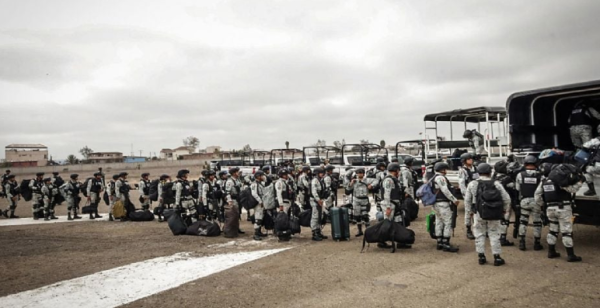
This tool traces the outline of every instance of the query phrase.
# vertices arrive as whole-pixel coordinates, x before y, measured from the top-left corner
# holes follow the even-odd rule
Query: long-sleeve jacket
[[[414,187],[413,185],[414,181],[412,171],[410,168],[405,165],[401,165],[400,175],[401,185],[405,187],[406,188],[406,192],[414,199]]]
[[[212,181],[206,179],[204,183],[203,185],[202,183],[201,194],[201,202],[206,206],[208,206],[208,203],[209,201],[207,197],[209,192],[213,186],[214,187],[216,184],[216,179],[215,179]]]
[[[544,179],[542,179],[541,183],[540,183],[535,192],[534,196],[536,204],[540,205],[544,205],[544,201],[543,197],[544,193],[543,187]],[[583,184],[582,182],[578,182],[575,184],[559,188],[571,194],[575,194],[579,191]]]
[[[17,183],[15,182],[7,181],[4,186],[5,191],[8,199],[11,199],[17,196],[18,194],[16,187],[17,189]]]
[[[322,179],[319,179],[318,176],[314,176],[311,182],[310,190],[311,188],[311,199],[317,202],[322,200],[321,195],[322,197],[325,193],[326,189]]]
[[[232,177],[228,179],[227,180],[225,184],[226,201],[228,202],[237,201],[240,191],[241,187],[241,183],[240,180],[233,177]]]
[[[115,182],[114,180],[110,180],[110,181],[106,183],[105,190],[109,197],[110,196],[115,196]]]
[[[43,183],[41,180],[33,179],[29,182],[29,187],[33,194],[41,195],[41,189],[44,184]]]
[[[476,173],[475,169],[473,166],[469,167],[464,166],[459,169],[459,180],[458,178],[459,187],[461,194],[465,195],[466,193],[468,184],[472,181],[476,179],[476,177],[471,175],[477,174]]]
[[[256,201],[260,204],[263,204],[262,197],[264,193],[264,189],[265,189],[262,181],[255,181],[250,185],[251,189],[252,195]]]
[[[350,181],[348,184],[348,189],[353,191],[352,192],[353,196],[357,198],[363,198],[368,197],[368,185],[371,185],[374,180],[375,182],[375,179],[365,177],[361,180],[360,181],[357,177],[354,181],[355,182]]]
[[[275,185],[276,197],[279,205],[283,205],[284,202],[290,202],[291,194],[290,195],[291,190],[291,186],[290,188],[288,181],[285,179],[281,178],[276,181]]]
[[[475,180],[469,183],[464,196],[465,210],[468,214],[476,212],[475,206],[477,203],[477,192],[479,185],[482,181],[491,181],[491,177],[486,176],[482,176],[477,180]],[[511,200],[510,196],[499,181],[494,181],[494,187],[500,191],[502,197],[503,207],[505,212],[509,211],[511,204]]]
[[[139,195],[145,198],[148,198],[149,192],[149,188],[150,182],[145,180],[140,180],[138,188]]]
[[[440,193],[441,193],[452,202],[457,202],[456,198],[452,193],[449,188],[449,184],[450,185],[443,174],[436,172],[435,176],[434,177],[434,187],[435,189],[439,189]]]
[[[74,198],[78,197],[80,184],[78,182],[71,180],[70,180],[66,182],[66,183],[62,185],[60,189],[62,193],[65,198]]]

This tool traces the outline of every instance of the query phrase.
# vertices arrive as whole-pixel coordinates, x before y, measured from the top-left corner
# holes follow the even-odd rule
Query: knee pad
[[[558,237],[558,232],[554,231],[549,231],[549,235],[551,235],[555,237]]]
[[[562,236],[565,237],[572,238],[572,236],[573,238],[572,233],[562,233]]]
[[[507,220],[501,220],[501,225],[504,226],[508,226],[509,225],[509,221]]]

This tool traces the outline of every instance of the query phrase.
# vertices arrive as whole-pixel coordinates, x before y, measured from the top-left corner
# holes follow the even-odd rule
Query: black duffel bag
[[[203,220],[195,222],[188,227],[186,233],[187,235],[202,236],[213,237],[218,236],[222,233],[220,227],[218,224]]]
[[[183,217],[178,212],[174,212],[170,217],[168,220],[168,225],[174,236],[175,235],[185,235],[188,227]]]
[[[391,221],[385,218],[384,220],[372,226],[368,227],[365,231],[363,239],[363,245],[361,250],[361,254],[364,250],[366,243],[384,243],[388,241],[393,241],[395,237],[394,234],[394,227]],[[396,245],[392,245],[392,253],[395,252]]]
[[[142,211],[136,211],[129,213],[129,219],[132,221],[150,221],[154,220],[154,214],[148,210],[144,210]]]
[[[414,231],[407,228],[401,224],[396,222],[393,222],[394,236],[394,241],[399,243],[406,244],[414,244],[415,240],[415,233]]]
[[[311,226],[312,214],[312,208],[299,213],[299,222],[301,226],[305,227],[309,227]]]

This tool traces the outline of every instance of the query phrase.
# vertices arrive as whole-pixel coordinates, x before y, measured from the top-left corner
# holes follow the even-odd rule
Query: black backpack
[[[155,201],[157,201],[159,196],[158,195],[158,185],[160,181],[161,180],[155,179],[157,180],[153,180],[150,184],[149,191],[149,196],[150,200]]]
[[[248,188],[243,189],[240,194],[240,203],[243,207],[244,209],[248,210],[252,209],[258,205],[258,201],[252,196],[252,192],[249,186]]]
[[[290,234],[290,226],[288,214],[284,212],[279,212],[276,217],[274,225],[276,234],[279,236],[284,236]]]
[[[273,218],[270,214],[265,211],[264,215],[263,216],[263,226],[264,226],[266,230],[273,230],[275,225]]]
[[[175,193],[173,189],[173,182],[168,182],[163,185],[162,191],[163,195],[162,197],[163,199],[163,204],[171,204],[175,203]]]
[[[502,220],[504,216],[504,212],[502,196],[501,192],[495,187],[495,181],[484,181],[482,180],[478,182],[477,192],[476,209],[482,219],[487,220]]]
[[[361,254],[363,252],[365,247],[366,243],[380,243],[390,241],[394,241],[395,238],[394,233],[394,227],[391,221],[385,218],[384,220],[372,226],[368,227],[365,231],[363,239],[363,245],[361,250]],[[392,245],[392,252],[395,252],[396,245]]]
[[[88,197],[87,192],[88,185],[91,185],[88,183],[90,183],[92,178],[90,177],[91,178],[87,178],[81,186],[80,190],[85,197]]]
[[[168,225],[174,236],[175,235],[182,235],[186,234],[188,226],[185,220],[181,215],[180,213],[176,212],[168,218]]]
[[[552,170],[548,176],[549,180],[550,180],[560,187],[566,187],[574,184],[578,182],[581,178],[580,172],[576,166],[569,164],[562,164],[558,165],[555,165]]]
[[[29,186],[31,180],[29,179],[23,179],[18,189],[20,194],[24,199],[26,201],[31,201],[32,197],[32,192]]]

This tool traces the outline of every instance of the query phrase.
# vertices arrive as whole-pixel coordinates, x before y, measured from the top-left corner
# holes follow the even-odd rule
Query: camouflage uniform
[[[592,124],[594,119],[600,120],[600,113],[593,108],[589,107],[584,104],[577,103],[572,110],[568,122],[571,126],[570,127],[570,134],[571,140],[573,144],[576,148],[580,148],[587,142],[592,138]]]
[[[151,200],[149,196],[150,182],[151,181],[147,180],[141,179],[139,183],[138,191],[143,200],[142,203],[142,208],[143,210],[147,210],[150,208],[151,204]]]
[[[250,185],[251,189],[252,195],[258,203],[254,208],[254,214],[255,218],[254,229],[259,231],[262,226],[264,215],[264,210],[262,198],[264,194],[264,190],[265,188],[262,181],[256,180]]]
[[[397,222],[402,222],[402,217],[399,213],[395,213],[396,208],[401,202],[398,196],[392,198],[392,191],[395,187],[395,182],[391,175],[384,178],[382,185],[383,199],[381,204],[382,210],[384,214],[384,218],[389,220],[393,220]],[[388,207],[390,210],[390,215],[386,216],[387,211]]]
[[[475,169],[473,166],[469,167],[463,165],[459,170],[459,177],[458,182],[460,191],[464,198],[468,190],[467,186],[473,181],[478,179],[479,175],[477,174]],[[471,227],[472,221],[469,211],[466,210],[466,204],[465,207],[465,211],[464,220],[466,228]]]
[[[8,206],[5,212],[4,212],[6,217],[9,211],[14,217],[14,211],[15,211],[18,204],[18,185],[16,181],[12,181],[7,180],[4,186],[5,191],[7,200],[8,200]]]
[[[485,153],[485,151],[484,142],[482,138],[476,134],[472,134],[474,135],[470,138],[470,142],[472,143],[472,147],[477,155],[480,155]]]
[[[318,178],[318,175],[315,175],[312,180],[311,185],[311,190],[310,203],[312,208],[311,225],[311,230],[313,231],[320,230],[321,226],[321,221],[322,209],[325,204],[324,202],[322,207],[317,203],[320,201],[325,201],[324,199],[327,195],[327,189],[323,180]]]
[[[126,203],[129,198],[129,184],[127,180],[123,179],[118,179],[116,182],[115,187],[115,191],[117,198],[118,198],[122,201],[124,206],[127,208]],[[121,190],[122,186],[127,192],[122,192]]]
[[[56,194],[57,196],[58,192],[58,189],[51,184],[44,184],[44,185],[41,190],[43,198],[44,206],[44,213],[45,217],[54,217],[54,204],[53,200]]]
[[[377,170],[375,174],[375,179],[372,184],[373,187],[377,187],[377,186],[381,187],[383,185],[383,181],[387,175],[387,171]],[[378,211],[382,211],[381,205],[383,198],[383,190],[379,188],[379,192],[374,196]]]
[[[296,200],[298,205],[303,208],[306,207],[307,201],[306,203],[306,198],[309,197],[310,193],[310,182],[309,177],[308,175],[303,173],[299,176],[298,181],[297,188],[298,186],[298,192]]]
[[[436,201],[433,207],[436,217],[436,227],[435,234],[438,239],[442,238],[449,239],[452,231],[452,218],[453,212],[450,206],[450,202],[457,202],[456,198],[449,189],[449,183],[441,173],[436,172],[434,179],[434,188],[439,189],[438,196],[440,199]]]
[[[218,213],[219,207],[218,201],[214,197],[214,188],[216,185],[216,179],[211,180],[207,179],[202,186],[202,191],[201,200],[203,205],[208,211],[207,216],[210,220],[218,218]]]
[[[369,226],[370,219],[369,214],[371,206],[368,197],[368,187],[375,179],[370,179],[365,176],[362,180],[356,179],[352,182],[348,183],[348,189],[352,191],[352,199],[353,213],[356,220],[358,224],[364,224],[365,226]]]
[[[547,243],[550,245],[556,245],[559,232],[562,232],[562,241],[565,248],[573,248],[572,227],[572,219],[573,217],[571,203],[569,202],[565,202],[562,204],[547,204],[547,216],[550,223],[549,226],[549,232],[547,236]],[[544,201],[544,182],[542,182],[535,191],[535,201],[543,205]],[[582,184],[580,181],[578,184],[559,188],[570,194],[575,194],[581,188]]]
[[[576,148],[580,148],[592,138],[592,127],[588,125],[575,125],[570,127],[570,136],[573,144]]]
[[[536,187],[540,184],[538,179],[536,184],[533,182],[528,184],[524,183],[523,172],[527,173],[530,176],[541,176],[537,170],[525,170],[517,175],[515,188],[520,194],[520,209],[521,213],[519,235],[522,238],[526,236],[527,228],[530,216],[532,217],[534,238],[538,239],[541,238],[542,225],[541,210],[542,203],[538,203],[533,196],[531,197],[524,197],[523,194],[524,189],[523,188],[524,185],[535,185]]]
[[[80,183],[72,180],[68,180],[61,188],[62,193],[67,203],[68,214],[73,213],[74,216],[77,216],[77,211],[79,199]]]
[[[175,190],[175,199],[176,205],[180,207],[184,210],[187,210],[188,214],[194,216],[197,214],[195,205],[195,201],[193,199],[191,194],[192,190],[192,186],[190,184],[187,180],[178,179],[172,188]]]
[[[337,191],[333,191],[332,187],[333,181],[331,175],[327,174],[326,173],[323,179],[326,189],[329,193],[329,196],[325,199],[324,204],[323,211],[326,215],[327,214],[329,213],[329,209],[333,206],[334,198],[334,194],[338,192]]]
[[[109,198],[109,208],[108,212],[112,215],[114,205],[117,199],[115,192],[115,182],[114,180],[110,180],[110,181],[106,183],[106,192]]]
[[[227,203],[225,205],[225,210],[237,211],[239,216],[240,211],[238,202],[238,198],[240,193],[241,185],[242,185],[239,179],[232,177],[226,181],[225,185],[226,199]],[[231,201],[231,206],[230,204]]]
[[[487,176],[483,176],[478,180],[472,181],[468,186],[464,195],[465,211],[469,215],[474,213],[474,218],[473,231],[476,238],[475,241],[477,253],[481,254],[485,253],[485,242],[486,234],[489,236],[491,249],[493,254],[497,255],[501,254],[501,245],[500,241],[501,229],[501,220],[485,220],[480,217],[479,213],[475,213],[475,206],[477,202],[477,192],[480,181],[489,181],[492,179]],[[494,185],[501,193],[505,213],[510,209],[511,201],[510,196],[498,181],[494,181]]]
[[[400,172],[400,177],[401,181],[400,181],[405,188],[405,192],[409,195],[410,195],[412,199],[415,199],[415,192],[413,184],[414,182],[412,171],[408,166],[402,164]]]
[[[29,184],[29,187],[32,192],[32,212],[34,217],[41,217],[43,213],[43,197],[41,192],[41,188],[42,188],[44,184],[41,178],[38,181],[37,177],[36,179],[32,179]]]
[[[288,214],[291,204],[290,200],[292,192],[287,180],[280,177],[275,183],[276,199],[279,207],[283,207],[283,211]]]
[[[594,163],[587,166],[585,170],[586,171],[584,175],[587,183],[592,183],[593,185],[593,177],[596,176],[600,176],[600,162],[594,162]],[[589,149],[595,149],[600,147],[600,138],[594,138],[583,144],[583,147]]]

